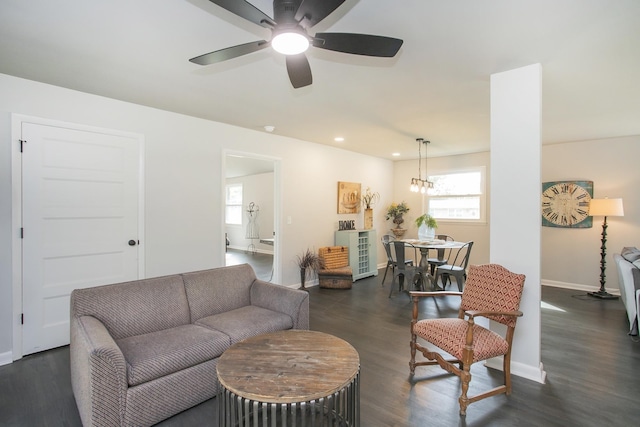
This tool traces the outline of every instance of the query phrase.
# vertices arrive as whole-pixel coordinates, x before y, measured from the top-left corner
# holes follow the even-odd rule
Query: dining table
[[[416,239],[402,239],[403,242],[419,249],[421,254],[419,266],[425,274],[426,279],[431,283],[433,290],[438,288],[434,282],[434,278],[429,269],[428,259],[430,250],[434,250],[461,249],[467,242],[452,241],[448,241],[437,239],[424,240]]]

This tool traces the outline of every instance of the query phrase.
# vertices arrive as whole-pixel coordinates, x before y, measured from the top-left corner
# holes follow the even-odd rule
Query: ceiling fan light
[[[283,32],[274,36],[271,42],[273,49],[278,52],[285,55],[296,55],[305,52],[309,46],[309,39],[304,35],[298,32]]]

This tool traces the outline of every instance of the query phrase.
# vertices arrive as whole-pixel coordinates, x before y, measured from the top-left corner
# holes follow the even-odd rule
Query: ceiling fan
[[[272,30],[272,37],[270,41],[260,40],[215,51],[192,58],[188,61],[201,65],[208,65],[227,60],[258,51],[271,46],[275,50],[286,55],[286,67],[291,82],[294,88],[300,88],[312,84],[312,75],[309,63],[304,53],[310,45],[319,48],[346,53],[378,57],[394,57],[404,41],[394,38],[374,35],[347,33],[318,33],[309,37],[308,30],[325,18],[346,0],[273,0],[273,19],[245,0],[209,0],[213,3],[253,23]]]

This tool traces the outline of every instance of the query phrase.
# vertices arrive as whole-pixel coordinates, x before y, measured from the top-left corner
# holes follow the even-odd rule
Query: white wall
[[[145,136],[145,241],[146,276],[151,277],[218,266],[224,263],[224,239],[221,212],[223,182],[220,171],[223,150],[230,149],[281,159],[282,193],[282,217],[292,217],[291,225],[281,220],[282,240],[282,284],[291,285],[300,282],[295,262],[296,255],[308,247],[315,248],[332,244],[339,219],[356,219],[359,227],[363,224],[362,215],[337,215],[337,181],[359,182],[381,193],[384,202],[391,199],[393,162],[335,148],[172,113],[0,74],[0,218],[0,253],[2,260],[0,275],[0,355],[11,350],[12,330],[11,236],[14,231],[11,227],[11,163],[10,112],[73,123],[139,133]],[[374,227],[383,226],[384,218],[377,214]],[[384,259],[380,244],[377,259]]]
[[[640,136],[627,137],[575,142],[543,146],[542,177],[543,182],[566,180],[590,180],[594,182],[594,198],[623,198],[625,217],[608,217],[606,287],[608,291],[618,291],[618,272],[612,257],[613,253],[618,252],[625,246],[640,246],[640,169],[637,164],[640,157]],[[542,227],[542,278],[544,283],[575,288],[600,286],[600,243],[603,217],[594,217],[592,228],[582,229],[570,229]]]

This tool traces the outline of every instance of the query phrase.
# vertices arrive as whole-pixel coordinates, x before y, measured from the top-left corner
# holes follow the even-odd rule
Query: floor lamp
[[[605,287],[606,277],[605,273],[606,265],[606,259],[605,261],[606,251],[607,221],[607,216],[622,216],[624,215],[622,198],[608,199],[591,199],[589,210],[589,215],[593,217],[598,216],[604,216],[604,220],[602,225],[600,273],[600,289],[596,292],[589,292],[588,295],[602,299],[618,299],[619,297],[606,292]]]

